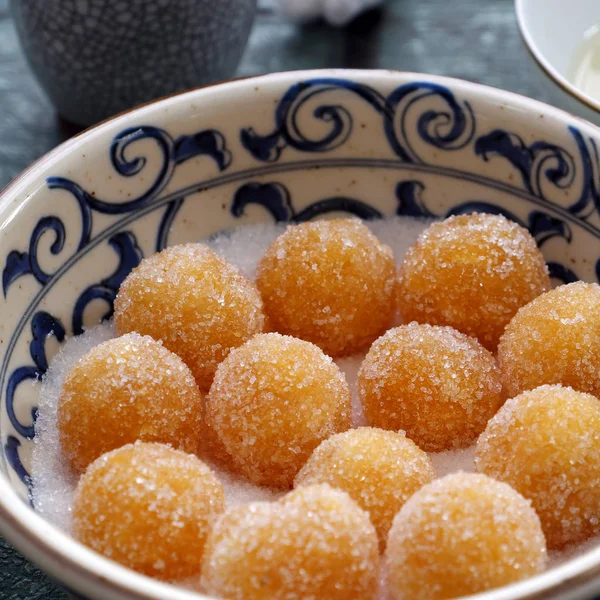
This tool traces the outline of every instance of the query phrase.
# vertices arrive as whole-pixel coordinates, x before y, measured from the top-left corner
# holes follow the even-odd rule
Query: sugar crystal
[[[455,216],[430,226],[407,252],[401,267],[398,300],[401,314],[406,322],[413,320],[434,325],[448,325],[476,338],[487,348],[494,352],[504,328],[519,308],[550,288],[550,281],[547,268],[535,241],[527,230],[500,215],[474,214]]]

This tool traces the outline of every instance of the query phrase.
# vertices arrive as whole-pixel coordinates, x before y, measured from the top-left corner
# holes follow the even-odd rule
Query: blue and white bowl
[[[43,520],[30,506],[28,492],[39,379],[63,340],[111,314],[113,299],[123,278],[143,258],[169,245],[203,238],[232,227],[264,221],[298,221],[349,213],[368,219],[393,214],[439,216],[482,210],[506,215],[530,228],[545,255],[556,283],[600,278],[600,129],[558,110],[519,96],[470,83],[424,75],[391,72],[325,71],[279,74],[228,83],[171,97],[112,119],[58,147],[17,178],[0,196],[0,260],[2,271],[0,342],[0,530],[13,544],[66,587],[87,598],[128,600],[191,599],[199,596],[140,576],[90,551]],[[477,597],[482,600],[589,599],[600,594],[600,551],[599,547],[566,564],[519,584]]]

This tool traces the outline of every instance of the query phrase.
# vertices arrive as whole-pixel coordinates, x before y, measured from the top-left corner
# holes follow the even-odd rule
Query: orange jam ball
[[[239,270],[226,262],[203,244],[187,244],[169,248],[142,261],[123,282],[115,301],[115,325],[120,334],[135,331],[161,340],[168,349],[178,354],[192,371],[202,392],[208,391],[218,364],[227,356],[231,349],[240,346],[255,334],[263,331],[264,318],[260,296],[254,285],[241,274]]]
[[[522,580],[541,572],[546,567],[547,557],[546,546],[539,519],[528,501],[509,486],[482,475],[457,473],[439,479],[424,487],[409,499],[395,518],[389,536],[386,554],[389,568],[389,586],[393,600],[447,600],[485,591]]]
[[[396,267],[391,249],[380,242],[363,223],[356,219],[329,220],[291,226],[272,243],[259,264],[257,272],[257,284],[265,304],[265,310],[273,327],[281,333],[292,335],[314,343],[332,356],[351,354],[365,348],[391,325],[395,310]]]
[[[231,457],[234,470],[257,484],[278,487],[290,487],[295,476],[315,448],[325,439],[350,427],[351,411],[351,400],[349,388],[343,375],[333,361],[315,345],[292,337],[272,333],[258,335],[241,347],[233,351],[219,366],[207,399],[207,420]]]
[[[437,325],[449,325],[464,333],[477,338],[488,349],[494,351],[507,324],[519,308],[550,288],[550,281],[546,265],[536,243],[527,230],[501,216],[484,214],[454,216],[431,225],[408,251],[400,270],[399,297],[399,308],[405,322],[415,321]]]
[[[500,373],[492,355],[475,340],[451,328],[410,323],[390,330],[373,344],[360,369],[358,377],[358,390],[367,420],[373,426],[389,430],[402,430],[423,450],[433,452],[466,447],[473,443],[503,402]]]
[[[335,490],[326,485],[304,487],[289,494],[276,503],[253,503],[228,511],[217,523],[209,539],[202,569],[202,581],[207,594],[234,600],[303,600],[308,598],[334,600],[362,600],[373,598],[377,587],[379,561],[377,536],[367,514],[354,503],[346,493]]]
[[[189,369],[181,359],[150,337],[133,333],[101,343],[81,358],[68,372],[63,382],[58,404],[57,420],[61,445],[65,455],[76,470],[81,471],[102,454],[136,440],[167,443],[191,453],[198,452],[202,436],[203,398]]]
[[[138,442],[103,455],[93,463],[79,481],[74,497],[73,512],[73,533],[78,540],[109,558],[141,573],[164,580],[177,580],[200,574],[205,543],[216,516],[224,510],[224,494],[222,486],[206,465],[197,458],[163,445]]]
[[[545,385],[510,399],[491,421],[478,441],[475,464],[477,470],[509,484],[531,501],[540,518],[550,548],[561,548],[568,544],[584,541],[600,532],[600,402],[596,397],[557,385]]]
[[[362,508],[368,512],[377,532],[381,551],[385,548],[388,533],[394,517],[408,498],[424,485],[431,482],[435,476],[432,464],[426,453],[421,450],[410,440],[403,435],[394,432],[365,427],[338,434],[321,443],[295,479],[295,487],[324,483],[348,493]]]
[[[561,286],[537,298],[518,312],[507,327],[498,348],[498,360],[503,376],[503,382],[510,397],[544,384],[561,384],[600,397],[600,285],[579,282]]]

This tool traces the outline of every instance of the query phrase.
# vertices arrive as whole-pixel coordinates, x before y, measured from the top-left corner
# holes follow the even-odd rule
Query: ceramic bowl
[[[553,104],[591,121],[596,124],[600,124],[600,98],[593,98],[579,89],[568,80],[575,55],[585,39],[585,34],[594,26],[600,24],[600,3],[594,0],[521,0],[515,0],[517,19],[525,46],[529,51],[531,60],[529,66],[534,77],[552,100]]]
[[[143,258],[171,244],[201,239],[228,228],[265,221],[298,221],[343,214],[372,218],[393,214],[437,216],[482,211],[504,214],[529,228],[545,255],[555,282],[597,281],[600,274],[600,130],[557,109],[509,93],[461,81],[417,74],[377,71],[316,71],[272,75],[227,83],[170,97],[117,117],[59,146],[23,173],[0,196],[0,260],[2,271],[0,342],[0,530],[22,552],[68,588],[89,599],[150,600],[190,600],[199,596],[137,575],[88,550],[43,520],[29,505],[30,467],[39,380],[56,350],[65,338],[111,314],[113,300],[123,277]],[[482,595],[480,600],[589,599],[600,593],[600,548],[523,583]]]
[[[232,77],[243,54],[255,16],[257,0],[42,0],[11,0],[11,7],[20,41],[33,72],[61,116],[78,125],[89,126],[138,104],[169,94]]]

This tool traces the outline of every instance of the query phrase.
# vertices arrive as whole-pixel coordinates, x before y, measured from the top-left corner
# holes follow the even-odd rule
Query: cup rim
[[[600,112],[600,101],[587,94],[574,85],[555,68],[547,59],[540,49],[527,26],[524,14],[525,8],[525,3],[529,0],[515,0],[516,19],[523,42],[530,55],[541,70],[567,93],[591,109]]]
[[[107,589],[129,600],[201,600],[214,600],[210,596],[169,585],[134,572],[89,549],[41,517],[19,497],[4,474],[0,472],[0,530],[7,540],[56,580],[70,586],[79,593],[90,594],[95,598],[106,598]],[[92,140],[133,112],[142,116],[147,108],[160,104],[167,104],[173,98],[222,87],[244,90],[247,85],[254,87],[259,83],[271,83],[279,81],[285,84],[292,84],[300,79],[324,77],[367,78],[426,78],[485,98],[492,94],[495,101],[551,115],[563,121],[579,121],[600,138],[600,128],[585,120],[539,101],[511,92],[455,78],[404,71],[377,70],[320,69],[283,72],[229,80],[176,93],[127,110],[99,123],[58,145],[29,166],[0,192],[0,217],[6,213],[12,200],[20,194],[19,206],[27,200],[27,194],[22,194],[38,170],[81,145]],[[469,597],[473,600],[539,600],[551,598],[558,600],[563,593],[570,591],[578,598],[593,586],[600,593],[600,546],[574,559],[529,579]]]

